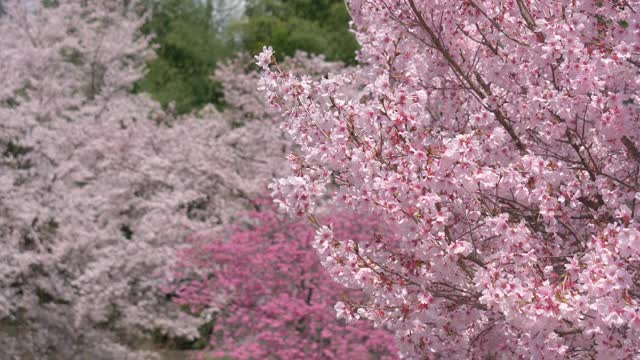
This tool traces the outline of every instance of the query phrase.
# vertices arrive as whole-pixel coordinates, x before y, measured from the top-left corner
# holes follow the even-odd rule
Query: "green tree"
[[[231,50],[219,33],[218,28],[213,22],[210,0],[205,2],[188,0],[149,0],[153,15],[143,29],[144,33],[155,35],[154,43],[159,57],[149,64],[148,74],[137,86],[137,91],[147,91],[158,101],[164,105],[174,102],[178,113],[185,113],[201,107],[209,103],[222,104],[222,89],[220,84],[212,82],[209,78],[219,60],[230,55]]]
[[[338,60],[351,64],[355,63],[355,52],[359,48],[355,38],[349,30],[349,23],[350,17],[343,0],[248,0],[245,19],[234,25],[232,31],[240,41],[242,49],[254,54],[259,53],[264,45],[270,45],[274,47],[278,56],[293,55],[296,50],[302,50],[310,53],[323,54],[330,60]]]

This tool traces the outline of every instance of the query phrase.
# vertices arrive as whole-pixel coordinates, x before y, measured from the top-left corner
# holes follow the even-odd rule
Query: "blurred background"
[[[171,102],[175,102],[175,110],[180,114],[200,109],[209,102],[224,108],[222,85],[209,79],[218,63],[233,56],[239,52],[245,52],[255,56],[266,45],[273,46],[279,60],[298,51],[325,55],[328,60],[354,64],[358,44],[349,29],[349,15],[343,0],[148,0],[153,16],[143,29],[147,34],[155,34],[154,42],[159,57],[149,64],[148,75],[136,85],[136,91],[150,92],[155,99],[165,106]]]

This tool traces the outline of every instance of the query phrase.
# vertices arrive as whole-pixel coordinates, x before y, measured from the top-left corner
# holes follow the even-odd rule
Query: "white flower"
[[[460,254],[464,256],[466,256],[470,253],[471,253],[473,249],[473,245],[470,243],[466,241],[458,241],[456,242],[450,246],[450,253],[455,254]]]
[[[258,55],[254,56],[257,61],[257,65],[266,70],[268,69],[268,67],[271,63],[271,59],[273,55],[274,52],[272,47],[270,46],[264,46],[262,52]]]

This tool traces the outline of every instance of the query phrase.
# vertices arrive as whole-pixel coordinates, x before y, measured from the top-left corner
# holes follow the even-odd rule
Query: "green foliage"
[[[349,24],[350,17],[343,0],[250,0],[247,6],[246,19],[233,27],[233,31],[240,39],[242,47],[252,54],[258,54],[264,45],[271,45],[276,50],[276,54],[281,58],[285,55],[293,55],[296,50],[302,50],[310,53],[323,54],[330,60],[339,60],[349,64],[355,63],[355,52],[359,48],[355,38],[349,30]]]
[[[161,329],[155,328],[152,330],[146,332],[151,336],[151,341],[158,346],[171,349],[182,350],[197,350],[204,349],[208,344],[208,338],[203,338],[191,339],[184,336],[171,336]]]
[[[27,316],[27,309],[23,307],[19,307],[15,312],[13,317],[6,317],[0,318],[0,336],[4,336],[17,337],[25,335],[29,328],[29,322]]]
[[[136,90],[149,92],[158,101],[165,106],[174,101],[177,113],[185,113],[200,108],[208,103],[221,104],[222,98],[221,84],[213,83],[209,78],[220,59],[230,55],[230,50],[218,33],[206,5],[199,1],[179,0],[149,0],[153,15],[143,29],[146,34],[153,34],[158,58],[150,63],[146,77],[137,85]]]
[[[19,157],[25,155],[31,151],[32,151],[32,148],[30,147],[20,145],[20,144],[9,141],[7,145],[6,149],[3,153],[3,156],[8,157],[18,158]]]
[[[153,15],[142,30],[147,34],[153,34],[158,58],[148,64],[148,74],[136,85],[136,91],[149,93],[164,106],[174,101],[176,112],[180,114],[196,110],[209,103],[221,106],[223,99],[222,85],[209,79],[218,61],[233,55],[234,48],[231,43],[237,44],[241,49],[253,54],[259,53],[264,45],[273,46],[280,61],[284,55],[292,55],[298,50],[325,55],[330,60],[339,60],[351,64],[355,63],[355,52],[359,46],[349,30],[349,14],[342,0],[247,0],[246,18],[221,31],[222,24],[215,22],[211,12],[213,0],[147,0]],[[69,61],[81,61],[70,53],[66,55]]]
[[[222,24],[216,23],[211,12],[213,0],[204,1],[194,0],[147,0],[153,15],[142,30],[147,34],[153,34],[158,58],[148,64],[148,74],[136,85],[136,91],[149,93],[164,106],[174,101],[176,112],[180,114],[196,110],[209,103],[222,105],[223,95],[221,84],[211,81],[210,77],[219,61],[232,55],[234,48],[230,43],[237,43],[241,49],[253,54],[259,53],[264,45],[272,45],[280,59],[286,55],[293,55],[297,50],[326,55],[329,60],[339,60],[351,64],[355,63],[355,52],[358,46],[354,36],[350,33],[348,24],[350,17],[342,0],[248,0],[245,19],[234,24],[228,29],[220,30]],[[66,55],[69,61],[81,61],[70,53]]]
[[[68,62],[76,66],[81,66],[84,62],[85,61],[84,56],[78,49],[67,47],[61,49],[60,54],[66,63],[67,62]]]
[[[127,240],[131,240],[133,236],[133,231],[130,226],[126,224],[122,224],[120,227],[120,230],[122,234]]]
[[[64,299],[60,299],[55,297],[50,293],[44,289],[37,287],[35,290],[36,295],[38,299],[39,304],[45,304],[52,303],[64,305],[69,305],[70,303]]]
[[[57,7],[59,4],[57,0],[42,0],[42,4],[45,8],[52,7]]]
[[[186,209],[187,217],[191,220],[205,221],[206,219],[202,213],[206,210],[210,200],[208,196],[206,198],[202,198],[194,200],[186,204]]]

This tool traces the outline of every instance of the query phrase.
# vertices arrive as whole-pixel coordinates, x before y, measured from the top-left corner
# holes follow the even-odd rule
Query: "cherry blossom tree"
[[[178,117],[143,94],[132,94],[133,84],[144,75],[145,61],[154,56],[147,39],[138,30],[146,18],[145,8],[135,1],[86,1],[58,0],[40,8],[17,0],[5,2],[7,14],[0,18],[0,120],[0,239],[0,346],[3,359],[44,358],[55,356],[67,359],[113,359],[154,358],[154,353],[136,351],[138,341],[153,332],[170,337],[194,338],[203,319],[189,315],[168,299],[162,288],[182,241],[193,233],[232,222],[236,215],[254,206],[249,199],[263,193],[271,178],[285,175],[285,154],[290,151],[290,142],[275,125],[279,118],[263,103],[256,102],[255,88],[258,77],[241,59],[228,64],[214,76],[225,85],[227,109],[223,114],[209,106],[198,113]],[[316,78],[329,71],[339,71],[341,66],[301,54],[282,67],[298,72],[313,73]]]
[[[191,247],[182,252],[175,276],[176,282],[168,290],[176,294],[175,302],[188,306],[196,313],[209,312],[215,323],[212,329],[211,342],[218,357],[227,355],[237,359],[392,359],[397,358],[393,335],[382,329],[374,329],[366,322],[347,323],[336,320],[333,304],[343,296],[350,293],[350,297],[357,298],[358,294],[347,290],[333,281],[319,262],[312,245],[315,232],[311,226],[303,221],[296,221],[280,216],[272,202],[260,200],[255,202],[257,210],[244,214],[242,223],[224,231],[195,233],[191,238]],[[369,235],[364,230],[373,230],[379,227],[375,219],[370,217],[361,217],[351,213],[336,214],[326,221],[332,221],[336,233],[362,241]]]
[[[224,101],[245,118],[236,120],[243,121],[247,119],[275,119],[280,122],[281,114],[266,103],[260,92],[256,91],[260,78],[260,73],[255,71],[255,65],[251,56],[245,53],[240,53],[234,59],[218,65],[211,80],[221,81],[224,85]],[[319,78],[330,73],[344,73],[351,70],[338,62],[328,62],[323,55],[316,55],[298,51],[293,57],[286,57],[281,67],[294,74],[311,76]]]
[[[152,358],[152,353],[132,353],[136,339],[156,330],[169,336],[194,337],[202,320],[188,315],[167,300],[161,288],[178,244],[191,233],[231,221],[235,213],[250,206],[249,195],[263,193],[270,178],[280,175],[288,142],[270,121],[237,121],[243,114],[232,111],[223,114],[210,107],[197,114],[177,118],[144,95],[135,95],[131,92],[134,82],[143,77],[145,60],[153,56],[146,38],[137,31],[146,17],[136,1],[59,1],[48,7],[25,8],[22,1],[6,1],[7,14],[0,19],[0,139],[0,333],[2,359],[43,358],[54,356],[70,359]],[[13,336],[5,336],[5,328],[16,330]]]
[[[366,301],[342,301],[335,307],[344,318],[364,317],[392,328],[401,342],[401,353],[409,358],[566,358],[628,359],[640,357],[640,216],[638,212],[640,160],[640,3],[636,1],[505,1],[351,0],[350,5],[357,37],[362,47],[359,57],[361,67],[352,74],[339,74],[319,80],[291,75],[275,64],[269,47],[256,60],[264,69],[261,88],[269,103],[285,115],[287,129],[300,149],[289,157],[295,174],[273,183],[273,194],[282,208],[307,217],[319,228],[314,243],[328,272],[340,283],[366,292]],[[378,243],[363,242],[349,234],[337,234],[329,221],[318,218],[325,202],[350,205],[359,211],[366,211],[395,227],[395,236],[379,238]],[[346,84],[360,92],[342,92]]]

